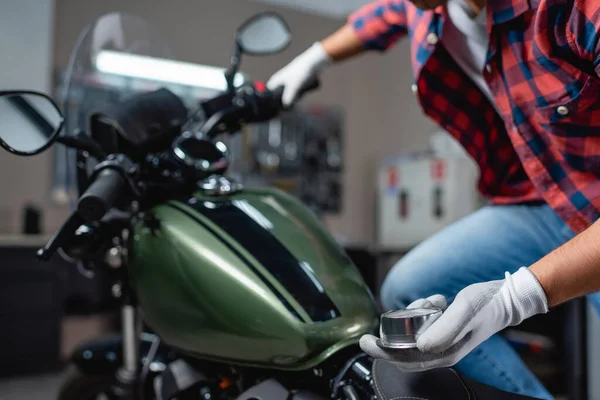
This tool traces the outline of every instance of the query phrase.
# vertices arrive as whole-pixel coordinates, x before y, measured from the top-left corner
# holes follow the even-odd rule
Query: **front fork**
[[[140,363],[140,345],[141,323],[140,314],[136,306],[128,302],[123,305],[121,310],[122,328],[122,364],[116,372],[116,381],[113,390],[115,399],[122,400],[132,400],[137,399],[137,393]]]
[[[131,287],[127,283],[127,273],[128,269],[123,267],[127,258],[127,246],[121,248],[120,257],[111,266],[116,266],[122,271],[123,287],[121,313],[122,337],[122,364],[116,373],[116,382],[114,388],[114,394],[117,400],[136,400],[138,397],[139,381],[140,355],[142,322],[135,294]],[[124,229],[121,236],[122,243],[128,243],[129,235],[129,230]]]

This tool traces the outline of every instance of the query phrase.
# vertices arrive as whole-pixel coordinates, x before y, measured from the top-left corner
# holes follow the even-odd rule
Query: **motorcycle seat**
[[[411,373],[402,372],[395,366],[387,361],[375,360],[373,367],[373,382],[378,400],[499,400],[535,400],[534,398],[506,392],[469,379],[461,375],[454,370],[449,368],[437,369],[423,372]]]

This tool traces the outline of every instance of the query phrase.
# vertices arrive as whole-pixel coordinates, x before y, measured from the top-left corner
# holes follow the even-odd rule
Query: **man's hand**
[[[470,285],[459,292],[454,301],[443,313],[441,317],[417,339],[417,349],[387,350],[377,346],[375,337],[367,334],[360,339],[360,346],[365,352],[373,357],[393,362],[403,371],[421,371],[437,368],[453,366],[480,344],[496,333],[509,326],[513,326],[534,315],[549,311],[545,292],[532,272],[526,268],[522,268],[513,274],[506,273],[506,279]],[[407,308],[445,308],[445,299],[437,294],[427,299],[417,300]]]
[[[285,107],[289,107],[295,102],[302,87],[325,66],[330,64],[332,60],[323,48],[321,44],[317,42],[307,50],[298,56],[287,65],[272,76],[267,83],[267,87],[271,90],[274,90],[281,86],[284,87],[282,102]]]
[[[338,30],[321,41],[314,44],[307,50],[298,56],[287,65],[273,75],[267,83],[267,87],[271,90],[275,90],[280,86],[284,86],[282,102],[285,107],[289,107],[297,100],[300,90],[313,76],[317,75],[322,69],[331,64],[345,60],[355,56],[363,52],[365,48],[351,24],[346,24]]]

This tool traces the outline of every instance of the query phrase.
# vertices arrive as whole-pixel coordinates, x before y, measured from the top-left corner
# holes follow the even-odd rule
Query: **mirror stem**
[[[68,147],[87,152],[93,157],[101,159],[107,155],[104,152],[97,143],[88,137],[85,133],[81,132],[77,132],[74,136],[58,136],[56,141]]]
[[[230,66],[225,73],[225,76],[227,84],[228,91],[230,94],[234,94],[235,89],[234,85],[235,77],[239,70],[240,61],[241,57],[241,50],[240,45],[236,43],[235,47],[230,60]]]

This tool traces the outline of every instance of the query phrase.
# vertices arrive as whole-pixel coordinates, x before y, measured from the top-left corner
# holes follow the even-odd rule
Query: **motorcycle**
[[[27,156],[37,154],[58,142],[76,151],[80,195],[73,213],[37,256],[46,261],[58,251],[68,259],[82,262],[109,276],[121,308],[121,335],[85,344],[71,356],[78,372],[64,384],[58,399],[95,399],[100,395],[122,399],[144,398],[169,399],[282,397],[339,397],[344,390],[370,397],[370,362],[357,346],[359,337],[377,327],[378,315],[373,298],[359,272],[311,211],[289,194],[270,188],[246,188],[226,175],[230,156],[221,136],[237,134],[243,125],[273,119],[283,110],[280,91],[268,91],[260,81],[236,85],[241,56],[273,54],[284,49],[292,39],[288,27],[278,15],[264,12],[249,19],[237,31],[231,65],[224,73],[226,89],[190,110],[172,91],[162,88],[135,92],[125,89],[100,102],[83,89],[81,83],[99,79],[98,69],[110,70],[123,54],[136,56],[132,60],[160,63],[170,59],[167,49],[144,20],[124,14],[106,14],[86,29],[72,57],[66,83],[67,99],[94,111],[83,116],[68,106],[69,120],[49,97],[37,92],[13,91],[1,93],[0,145],[12,153]],[[63,136],[60,129],[72,119],[80,121]],[[315,89],[319,82],[313,81],[304,91]]]
[[[290,195],[272,188],[246,188],[226,175],[230,151],[220,137],[238,134],[243,125],[270,120],[282,112],[281,89],[269,91],[262,82],[240,82],[239,67],[242,55],[269,55],[285,49],[292,37],[284,20],[273,12],[254,15],[238,28],[230,67],[215,80],[223,79],[223,90],[190,109],[172,91],[143,83],[144,91],[132,90],[135,76],[167,82],[165,61],[173,58],[164,43],[143,19],[115,12],[99,18],[81,34],[70,61],[66,81],[65,116],[49,96],[35,91],[0,91],[0,146],[15,155],[28,156],[38,154],[57,142],[75,151],[79,196],[72,214],[37,255],[47,261],[58,252],[65,258],[92,268],[108,277],[121,311],[121,334],[82,344],[72,355],[73,371],[60,389],[59,400],[115,399],[198,399],[279,400],[424,398],[433,400],[447,398],[525,399],[472,382],[449,369],[402,375],[391,363],[371,360],[357,345],[360,337],[377,329],[379,317],[374,299],[356,267],[309,209]],[[129,83],[108,95],[93,94],[94,84],[107,77],[98,72],[114,72],[117,64]],[[195,80],[191,65],[180,64],[181,79]],[[302,89],[305,93],[318,87],[316,78]],[[123,64],[123,55],[132,56]]]

